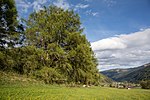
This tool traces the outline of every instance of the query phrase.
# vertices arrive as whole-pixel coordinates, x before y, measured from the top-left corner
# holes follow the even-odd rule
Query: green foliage
[[[21,27],[22,26],[19,26],[17,19],[17,12],[15,4],[15,1],[13,0],[0,0],[0,47],[4,47],[3,48],[7,45],[9,47],[13,47],[17,41],[19,37],[19,31]]]
[[[140,84],[141,85],[143,89],[150,89],[150,80],[146,80],[148,81],[141,81]]]
[[[86,39],[85,35],[82,34],[83,30],[80,26],[81,25],[80,18],[79,16],[72,11],[62,9],[54,6],[50,6],[50,7],[40,11],[36,13],[36,12],[32,13],[29,17],[29,18],[26,22],[27,28],[25,32],[26,42],[25,40],[24,46],[20,47],[12,48],[6,48],[0,51],[0,58],[1,62],[0,69],[3,70],[8,71],[12,71],[16,72],[20,74],[26,75],[29,77],[33,77],[37,79],[44,80],[46,84],[47,83],[62,83],[66,82],[70,83],[93,84],[98,84],[100,81],[100,76],[97,69],[96,70],[97,63],[93,52],[90,47],[90,43]]]
[[[50,6],[50,7],[40,11],[37,13],[32,13],[27,21],[27,26],[26,33],[27,39],[26,43],[29,45],[33,45],[39,49],[44,51],[43,61],[43,65],[49,69],[54,69],[58,71],[62,76],[66,76],[67,82],[80,82],[86,84],[93,84],[97,82],[98,82],[99,77],[98,72],[96,68],[97,65],[96,60],[94,57],[94,54],[90,47],[90,45],[86,38],[82,33],[83,29],[80,26],[81,24],[79,16],[72,11],[66,10],[61,9],[54,6]],[[52,74],[51,70],[48,71],[50,71]]]
[[[0,63],[1,61],[0,69],[4,71],[14,71],[21,74],[26,74],[28,75],[34,72],[34,71],[42,66],[42,62],[41,58],[43,55],[43,51],[33,46],[26,46],[28,47],[16,48],[8,49],[4,49],[4,51],[0,51]]]
[[[17,48],[15,49],[16,51],[15,50],[16,54],[15,52],[16,58],[15,56],[16,65],[14,66],[14,70],[15,70],[20,73],[23,74],[32,75],[35,70],[40,69],[43,64],[43,60],[41,59],[44,53],[42,52],[45,52],[41,50],[36,48],[37,47],[31,46],[26,46],[28,47]]]
[[[10,50],[5,49],[7,50],[2,49],[2,52],[0,49],[0,70],[4,70],[3,71],[7,70],[11,70],[14,65],[14,60],[12,56],[11,55]]]
[[[60,73],[60,71],[59,73],[56,69],[52,68],[44,67],[40,70],[38,70],[35,74],[35,76],[39,79],[44,80],[45,83],[56,83],[58,79],[59,80],[64,78],[63,77]]]

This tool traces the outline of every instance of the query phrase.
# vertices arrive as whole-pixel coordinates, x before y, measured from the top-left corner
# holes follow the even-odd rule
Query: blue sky
[[[86,34],[87,38],[91,43],[93,49],[96,54],[96,56],[99,60],[100,65],[102,65],[98,67],[103,70],[114,68],[120,68],[133,67],[137,66],[150,62],[150,57],[146,56],[146,55],[150,55],[150,47],[149,43],[150,43],[149,39],[145,37],[150,37],[150,0],[15,0],[19,14],[19,16],[27,19],[30,13],[42,9],[42,6],[48,6],[52,4],[65,9],[73,9],[74,11],[80,15],[81,19],[82,25],[85,29],[83,34]],[[124,56],[120,54],[125,51],[129,55],[127,58],[136,63],[132,63],[126,64],[128,60],[119,58],[118,56]],[[101,60],[103,61],[102,57],[107,58],[108,61],[100,62]],[[139,50],[139,54],[133,54],[133,52]],[[136,60],[136,58],[141,59],[145,59],[140,61]],[[134,45],[133,42],[137,42],[137,45]],[[113,59],[110,57],[115,57],[116,61]],[[146,35],[142,39],[139,37],[143,37],[143,35]],[[143,54],[144,51],[145,55],[145,56],[141,54]],[[132,38],[136,38],[133,41]],[[121,63],[118,63],[119,59]],[[143,40],[147,42],[142,42]],[[130,52],[128,51],[134,51],[132,52],[128,53]],[[145,48],[144,50],[141,48]],[[142,47],[145,46],[146,44],[146,47]],[[132,57],[129,56],[133,55]],[[131,46],[132,48],[129,47]]]
[[[61,6],[66,9],[74,9],[76,13],[79,13],[83,27],[85,27],[85,33],[87,37],[87,39],[91,42],[97,41],[97,40],[117,35],[122,34],[127,34],[133,32],[139,31],[141,29],[150,27],[150,0],[16,0],[16,2],[19,14],[22,17],[27,18],[29,14],[35,10],[39,10],[42,6],[47,6],[53,4],[57,4],[55,5]]]

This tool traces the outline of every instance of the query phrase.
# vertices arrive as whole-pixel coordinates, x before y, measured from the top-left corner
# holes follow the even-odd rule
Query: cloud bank
[[[150,62],[150,28],[137,32],[129,34],[125,34],[109,38],[104,39],[91,43],[91,46],[95,53],[99,63],[98,69],[102,70],[100,71],[104,70],[116,68],[123,68],[134,67],[142,65]]]

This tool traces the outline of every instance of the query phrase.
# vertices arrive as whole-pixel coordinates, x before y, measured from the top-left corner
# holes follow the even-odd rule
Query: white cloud
[[[108,7],[114,7],[112,6],[116,5],[117,1],[115,0],[103,0],[103,1],[107,6]]]
[[[86,2],[91,2],[93,0],[83,0]]]
[[[49,0],[36,0],[33,2],[32,3],[27,0],[15,0],[18,8],[20,12],[20,13],[25,12],[26,13],[27,12],[29,8],[33,7],[33,10],[37,12],[38,11],[43,9],[43,4],[47,3]]]
[[[18,11],[23,12],[27,12],[30,7],[31,7],[31,3],[25,0],[15,0],[18,8],[22,8]]]
[[[78,4],[74,7],[76,8],[80,8],[83,9],[89,7],[89,5],[87,4],[83,5],[85,4]]]
[[[74,6],[74,11],[81,10],[79,9],[84,9],[89,7],[89,4],[82,4],[80,3]]]
[[[100,13],[96,12],[93,12],[92,15],[94,16],[96,16]]]
[[[125,42],[123,40],[117,37],[112,37],[114,38],[109,38],[100,40],[96,42],[92,43],[92,46],[93,50],[100,50],[98,49],[102,50],[113,49],[121,49],[126,48],[126,45],[122,42]]]
[[[54,5],[58,7],[62,8],[66,10],[70,8],[70,7],[69,3],[65,0],[56,0],[56,2],[53,2]]]
[[[43,6],[41,6],[47,2],[47,0],[37,0],[32,3],[33,9],[33,11],[34,9],[37,13],[38,11],[43,9]]]
[[[33,9],[34,11],[38,12],[39,10],[43,10],[43,5],[45,4],[50,0],[36,0],[32,3]]]
[[[84,13],[86,13],[86,15],[98,16],[100,14],[97,12],[93,12],[92,10],[88,10]]]
[[[104,39],[91,43],[91,46],[95,53],[97,58],[98,58],[99,64],[98,68],[101,70],[116,68],[127,67],[134,67],[139,66],[143,64],[148,63],[150,62],[150,27],[149,29],[145,29],[145,30],[129,34],[120,35],[118,36]]]

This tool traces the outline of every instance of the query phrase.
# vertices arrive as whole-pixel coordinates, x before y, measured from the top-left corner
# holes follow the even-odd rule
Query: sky
[[[66,10],[69,9],[73,10],[77,13],[79,14],[82,23],[82,27],[84,27],[85,28],[83,33],[86,35],[87,39],[91,42],[91,46],[93,50],[94,51],[99,63],[98,68],[100,71],[117,68],[123,68],[136,67],[150,62],[150,7],[150,0],[15,0],[16,2],[17,9],[20,17],[27,19],[30,13],[34,11],[38,12],[44,6],[54,5],[62,8]]]

